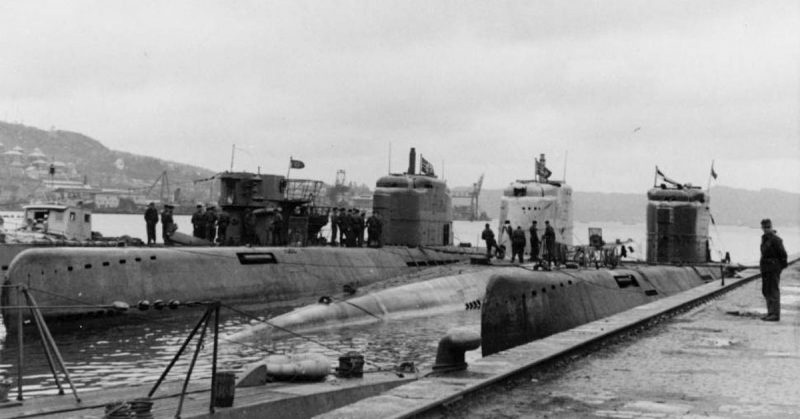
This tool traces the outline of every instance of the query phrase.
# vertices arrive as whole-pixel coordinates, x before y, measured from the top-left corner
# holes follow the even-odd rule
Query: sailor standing
[[[158,210],[155,208],[155,204],[151,201],[146,208],[144,216],[146,222],[147,240],[147,245],[156,244],[156,225],[159,220]]]
[[[760,249],[761,253],[760,263],[759,263],[762,279],[762,293],[766,300],[767,308],[767,315],[761,318],[765,321],[780,321],[780,291],[779,284],[781,271],[788,266],[787,255],[781,238],[777,236],[772,228],[772,224],[770,219],[762,219],[761,224],[763,232]]]
[[[538,234],[537,220],[533,220],[530,229],[529,228],[530,234],[530,243],[531,247],[530,256],[530,262],[539,261],[539,254],[540,242]]]
[[[217,216],[215,206],[212,204],[208,204],[204,216],[204,221],[205,233],[204,238],[213,243],[216,237],[217,221]]]
[[[174,206],[170,204],[165,204],[163,210],[161,214],[162,230],[162,237],[165,245],[172,245],[172,242],[170,238],[173,232],[177,230],[177,226],[174,224],[173,217],[173,212]]]
[[[191,221],[193,228],[193,236],[199,238],[205,238],[205,232],[206,228],[205,223],[205,216],[202,205],[198,203],[196,211],[192,214]]]
[[[339,216],[338,209],[334,208],[331,215],[330,219],[331,227],[331,246],[337,246],[337,237],[339,229]]]
[[[511,235],[512,251],[512,255],[511,259],[512,263],[515,262],[515,259],[518,255],[519,262],[521,263],[525,262],[523,257],[526,239],[525,237],[525,233],[519,225],[516,230],[513,231]]]
[[[544,245],[544,258],[548,264],[548,268],[550,267],[555,257],[555,232],[549,221],[545,220],[545,232],[543,236],[542,241]]]
[[[484,240],[486,245],[487,257],[491,259],[493,248],[497,247],[495,239],[495,236],[488,223],[487,222],[481,236],[482,240]]]

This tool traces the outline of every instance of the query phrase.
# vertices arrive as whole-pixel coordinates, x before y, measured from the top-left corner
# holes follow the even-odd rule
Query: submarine
[[[449,192],[444,181],[437,179],[431,169],[416,171],[416,152],[411,148],[408,172],[387,175],[377,181],[374,212],[382,218],[385,246],[368,248],[346,248],[325,246],[320,231],[327,221],[331,209],[315,205],[313,198],[318,195],[321,182],[288,179],[278,175],[224,172],[216,176],[220,186],[219,205],[230,221],[219,246],[179,234],[172,238],[177,245],[164,247],[62,248],[28,249],[16,256],[8,268],[0,300],[4,322],[10,330],[17,326],[17,314],[29,315],[21,292],[23,288],[34,294],[45,318],[69,321],[77,319],[118,317],[127,307],[147,310],[146,315],[209,300],[217,300],[227,304],[268,304],[272,306],[294,306],[315,301],[321,296],[338,295],[373,283],[430,268],[469,260],[478,250],[452,246],[452,213]],[[275,233],[287,244],[280,246],[266,246],[266,227],[270,216],[279,210],[287,215],[283,229]],[[194,245],[182,246],[181,241]]]
[[[514,265],[504,260],[505,256],[502,249],[494,254],[494,261],[490,262],[483,252],[470,258],[470,265],[465,262],[449,265],[432,278],[409,277],[377,282],[369,286],[363,287],[346,299],[336,300],[324,299],[312,304],[300,307],[270,319],[268,324],[253,325],[227,337],[233,341],[242,341],[267,336],[276,338],[290,332],[304,332],[370,323],[469,310],[480,310],[488,282],[492,276],[502,273],[510,274],[521,269],[533,269],[535,264]],[[550,221],[556,231],[556,249],[566,249],[572,245],[573,228],[571,188],[565,181],[550,180],[543,153],[536,162],[537,174],[533,180],[515,180],[505,188],[500,202],[501,214],[498,226],[500,230],[506,224],[522,227],[528,235],[528,228],[535,219],[539,224],[539,235],[544,234],[544,221]],[[567,251],[556,251],[558,260],[566,257]],[[378,185],[391,181],[391,177],[382,179]],[[526,253],[531,253],[530,245],[526,244]],[[447,231],[443,229],[438,232],[444,235]],[[380,201],[376,198],[376,209]]]
[[[726,264],[711,261],[709,247],[710,198],[707,193],[689,184],[681,184],[664,177],[665,182],[648,190],[647,219],[647,257],[645,263],[629,264],[624,263],[603,269],[563,269],[544,272],[523,270],[499,273],[491,278],[487,285],[481,311],[482,355],[486,356],[651,302],[725,277],[733,267]]]
[[[557,255],[555,269],[549,270],[541,263],[511,264],[498,258],[489,265],[449,265],[450,274],[424,280],[383,286],[379,283],[364,288],[348,299],[339,301],[323,300],[272,318],[268,323],[251,326],[227,337],[233,341],[281,337],[287,333],[298,333],[378,322],[475,310],[481,310],[482,352],[487,355],[638,306],[719,279],[729,270],[731,266],[710,261],[708,247],[709,198],[699,189],[678,184],[651,189],[648,193],[647,218],[649,250],[647,260],[631,260],[619,254],[625,243],[603,243],[601,238],[593,236],[590,245],[572,246],[557,241],[557,246],[565,250]],[[538,176],[535,181],[513,183],[506,189],[502,205],[506,209],[505,218],[516,224],[524,225],[536,217],[555,220],[556,231],[571,231],[571,198],[556,202],[559,198],[571,195],[563,182],[553,182]],[[587,255],[602,255],[591,260]],[[550,193],[541,193],[550,186]]]

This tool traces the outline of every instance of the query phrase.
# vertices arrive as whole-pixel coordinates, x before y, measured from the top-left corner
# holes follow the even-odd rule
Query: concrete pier
[[[759,278],[707,304],[702,305],[632,339],[600,350],[561,367],[549,369],[517,383],[513,389],[492,390],[460,405],[447,413],[446,417],[590,417],[635,418],[684,417],[757,418],[800,417],[800,264],[795,263],[782,273],[781,284],[781,322],[764,322],[759,319],[766,311]]]
[[[717,295],[724,288],[718,281],[664,299],[478,360],[462,373],[427,377],[373,397],[322,415],[328,417],[637,417],[709,416],[714,417],[797,417],[800,413],[799,383],[800,366],[800,267],[795,263],[784,272],[781,284],[783,308],[782,322],[764,322],[759,319],[766,312],[757,270],[743,271],[738,279],[727,278],[725,287],[739,287],[727,294]],[[634,337],[629,335],[659,320],[664,322]],[[620,340],[624,343],[597,350],[597,345]],[[697,306],[679,315],[691,305]]]

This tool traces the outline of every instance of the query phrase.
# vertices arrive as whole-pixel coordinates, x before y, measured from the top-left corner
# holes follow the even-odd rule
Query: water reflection
[[[357,351],[365,356],[365,371],[389,369],[403,361],[413,361],[419,367],[431,366],[434,361],[438,342],[449,328],[456,326],[480,327],[480,311],[463,311],[455,313],[414,319],[405,319],[319,332],[272,340],[263,337],[241,344],[219,340],[218,369],[240,372],[244,366],[273,353],[319,353],[329,358],[334,368],[338,363],[338,357],[350,351]],[[196,317],[183,316],[152,321],[146,324],[87,328],[67,333],[53,333],[71,376],[79,392],[93,389],[135,385],[155,382],[173,358],[203,314],[198,311]],[[23,388],[26,396],[57,394],[58,390],[37,335],[25,334],[24,343]],[[210,327],[192,374],[194,382],[210,379],[213,342]],[[17,373],[17,349],[16,336],[9,336],[0,350],[0,371],[15,380]],[[251,324],[251,319],[235,314],[223,313],[219,323],[221,337],[241,330]],[[166,381],[179,381],[184,379],[197,343],[196,336],[168,375]],[[479,351],[473,351],[467,355],[468,360],[479,357]],[[58,376],[68,393],[63,376]]]

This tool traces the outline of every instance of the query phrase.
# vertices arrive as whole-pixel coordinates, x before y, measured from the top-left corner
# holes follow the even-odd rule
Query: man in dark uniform
[[[553,228],[547,220],[545,222],[545,232],[543,236],[542,241],[544,245],[544,257],[547,262],[549,269],[555,257],[555,232]]]
[[[156,225],[159,220],[159,215],[154,203],[150,202],[147,207],[144,216],[146,222],[147,238],[147,243],[148,245],[156,243]]]
[[[496,243],[495,236],[488,223],[485,224],[485,228],[482,233],[481,238],[485,241],[486,245],[487,257],[491,258],[493,250],[497,245]]]
[[[338,244],[339,224],[339,212],[337,208],[333,208],[330,219],[331,227],[331,246],[337,246]]]
[[[230,216],[225,210],[221,210],[218,216],[217,227],[217,242],[221,245],[226,245],[226,232],[227,228],[230,223]]]
[[[171,235],[177,228],[173,220],[173,210],[174,206],[170,204],[165,204],[163,210],[161,214],[162,230],[162,237],[165,245],[172,245],[172,241],[170,239]]]
[[[772,228],[772,224],[770,219],[762,219],[761,224],[763,234],[760,248],[761,254],[760,263],[760,267],[762,278],[762,293],[766,300],[767,306],[767,315],[761,318],[765,321],[780,321],[780,293],[779,284],[781,271],[788,266],[787,255],[781,239]]]
[[[285,244],[285,236],[284,219],[282,214],[282,210],[279,206],[276,210],[273,221],[273,246],[281,246]]]
[[[205,216],[202,205],[198,204],[196,208],[196,212],[192,214],[191,221],[193,228],[193,236],[199,238],[205,238],[206,227],[205,222]]]
[[[364,235],[366,224],[366,213],[362,211],[356,218],[356,237],[357,241],[356,246],[359,247],[363,247],[364,243]]]
[[[367,247],[374,247],[376,244],[376,235],[377,219],[375,213],[373,211],[366,221],[367,235]]]
[[[525,242],[526,240],[524,232],[519,225],[516,230],[513,231],[511,235],[512,253],[511,261],[514,262],[517,255],[518,256],[519,262],[522,263],[524,262],[523,253],[524,255]]]
[[[343,246],[347,247],[351,247],[351,239],[353,238],[352,225],[352,219],[350,210],[343,210],[343,211],[340,217],[340,226],[341,242]]]
[[[531,244],[530,260],[531,262],[538,261],[539,259],[540,239],[539,241],[537,222],[536,220],[532,220],[532,225],[529,230],[530,234],[530,246]]]
[[[203,217],[204,221],[205,233],[204,238],[209,241],[213,243],[216,237],[217,220],[217,216],[215,207],[213,204],[209,204]]]

